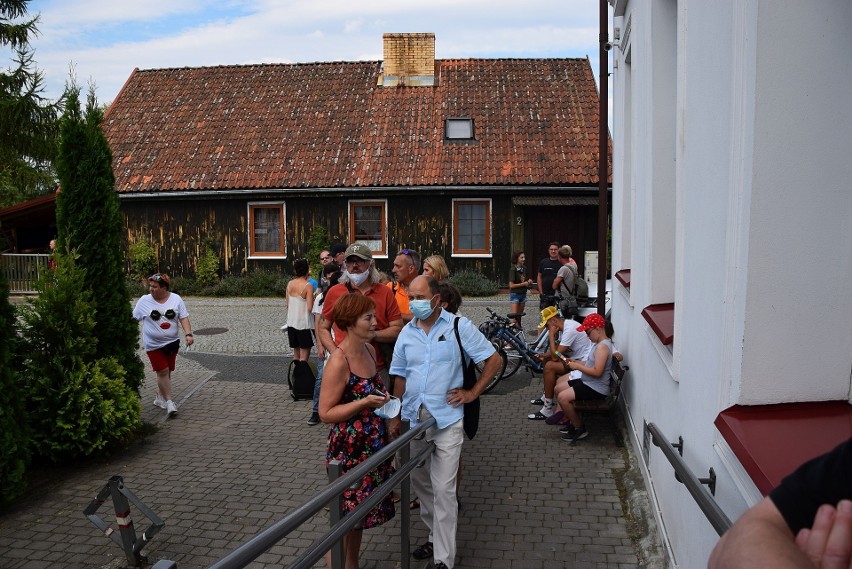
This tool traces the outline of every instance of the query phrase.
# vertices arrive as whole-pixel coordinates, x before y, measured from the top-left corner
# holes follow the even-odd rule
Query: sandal
[[[419,498],[416,497],[410,501],[409,506],[410,510],[420,509],[420,503]]]
[[[412,552],[412,556],[417,560],[422,560],[431,559],[433,556],[433,542],[427,542],[420,546]]]
[[[539,398],[533,399],[530,402],[531,405],[544,405],[544,402],[542,398],[540,396]]]
[[[536,412],[528,415],[528,419],[531,420],[546,420],[548,417],[548,415],[544,415],[540,410]]]

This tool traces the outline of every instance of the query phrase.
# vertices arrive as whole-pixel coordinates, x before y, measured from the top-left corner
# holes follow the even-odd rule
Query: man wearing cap
[[[340,243],[336,243],[332,245],[330,251],[330,255],[333,261],[343,270],[345,266],[345,253],[347,248],[346,245]]]
[[[346,271],[340,279],[340,283],[330,288],[326,294],[322,310],[322,319],[317,329],[320,341],[325,349],[332,353],[347,334],[335,325],[331,316],[334,305],[337,299],[346,294],[361,294],[371,297],[376,303],[376,328],[372,342],[376,352],[376,364],[383,376],[383,380],[388,381],[387,371],[380,344],[392,344],[396,339],[403,325],[401,314],[391,289],[379,283],[380,277],[373,260],[370,248],[362,243],[354,243],[345,250],[344,259]],[[332,325],[334,330],[334,340],[331,335]]]
[[[548,307],[541,311],[541,322],[538,328],[547,327],[550,348],[547,354],[542,354],[541,359],[545,361],[543,372],[544,384],[544,393],[541,398],[531,401],[532,404],[542,404],[541,410],[528,415],[529,420],[544,420],[553,415],[556,405],[554,398],[554,392],[558,377],[569,372],[568,366],[565,362],[566,358],[584,358],[592,343],[586,334],[577,330],[576,321],[561,318],[555,307]],[[558,347],[556,343],[556,335],[561,330],[561,335]],[[560,353],[564,358],[559,358]]]
[[[577,400],[604,399],[609,392],[609,381],[612,364],[613,345],[606,333],[606,322],[600,314],[594,313],[585,318],[582,325],[577,328],[577,332],[585,332],[594,345],[585,361],[574,359],[568,359],[567,369],[571,371],[578,370],[581,374],[579,379],[568,380],[570,387],[558,393],[557,400],[565,416],[570,420],[563,432],[562,440],[573,441],[585,438],[588,434],[583,424],[582,418],[575,408],[573,402]]]

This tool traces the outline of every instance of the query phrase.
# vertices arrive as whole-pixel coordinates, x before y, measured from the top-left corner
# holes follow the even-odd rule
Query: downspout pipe
[[[599,25],[600,29],[599,38],[600,91],[599,100],[599,163],[598,167],[599,187],[598,236],[598,259],[597,312],[605,317],[607,262],[608,197],[607,191],[608,179],[608,52],[606,48],[608,41],[608,0],[599,0]]]

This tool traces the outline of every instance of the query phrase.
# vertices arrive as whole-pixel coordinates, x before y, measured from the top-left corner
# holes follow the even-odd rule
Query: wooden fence
[[[36,294],[35,283],[39,276],[49,269],[49,254],[1,254],[0,259],[0,267],[10,286],[10,294]]]

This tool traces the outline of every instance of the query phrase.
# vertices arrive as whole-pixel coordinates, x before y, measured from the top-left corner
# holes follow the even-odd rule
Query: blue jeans
[[[317,376],[315,382],[313,397],[313,412],[316,413],[318,412],[318,402],[321,386],[322,378],[324,367],[324,359],[317,358]]]

